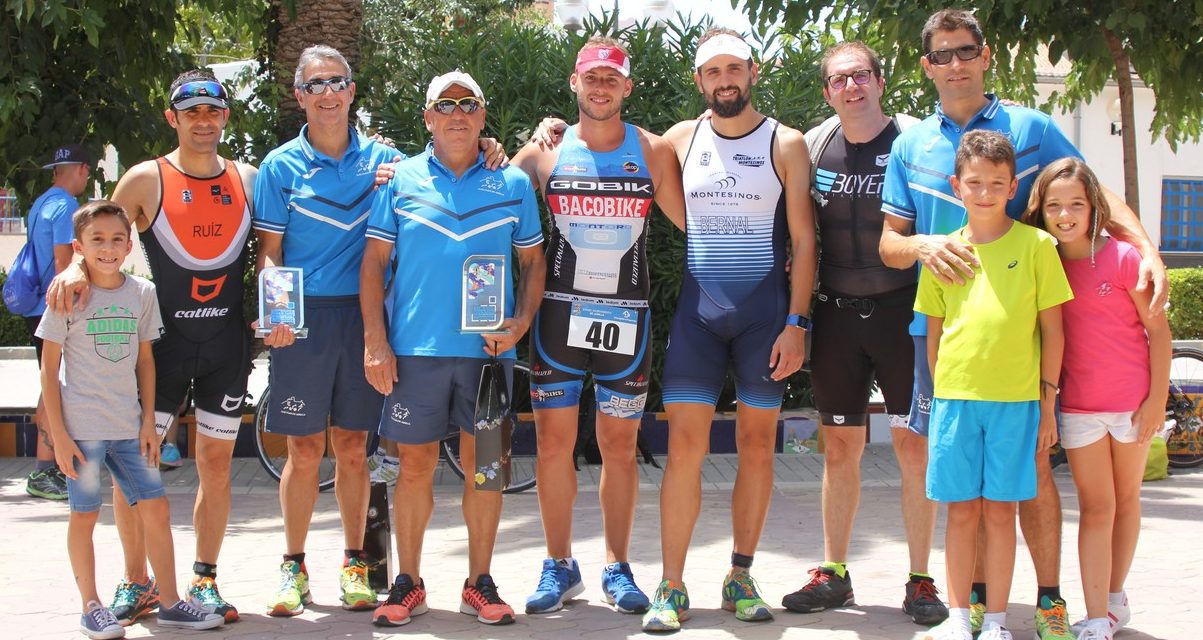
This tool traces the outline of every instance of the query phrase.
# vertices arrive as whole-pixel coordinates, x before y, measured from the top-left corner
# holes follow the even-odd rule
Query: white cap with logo
[[[745,60],[752,60],[753,56],[752,49],[743,39],[726,33],[722,33],[707,40],[698,47],[695,57],[694,68],[699,68],[712,59],[720,55],[730,55]]]
[[[483,101],[485,96],[479,85],[470,75],[457,70],[434,77],[431,82],[426,93],[426,105],[437,101],[443,92],[453,85],[459,85],[471,91],[475,97]]]

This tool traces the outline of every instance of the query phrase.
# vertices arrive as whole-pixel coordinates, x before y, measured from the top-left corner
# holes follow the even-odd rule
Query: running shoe
[[[377,452],[367,458],[367,464],[370,476],[370,480],[373,484],[380,483],[384,483],[390,486],[394,486],[398,478],[400,466],[399,458],[385,455],[382,449],[377,449]]]
[[[225,623],[232,623],[239,621],[239,613],[235,607],[223,599],[218,589],[214,578],[206,576],[195,576],[192,581],[188,590],[187,596],[204,607],[222,616]]]
[[[910,578],[905,587],[905,595],[902,609],[916,624],[930,626],[941,623],[948,618],[948,609],[938,596],[938,591],[932,578],[915,576]]]
[[[831,608],[854,606],[855,602],[850,573],[846,571],[844,577],[840,577],[833,569],[821,566],[809,570],[810,580],[801,589],[785,596],[781,603],[788,610],[799,613],[807,613],[816,612]]]
[[[426,602],[426,591],[422,579],[415,585],[411,576],[407,574],[399,574],[389,591],[388,599],[372,613],[374,624],[378,626],[400,626],[410,623],[412,616],[425,614],[428,610]]]
[[[151,611],[159,605],[158,585],[154,577],[148,577],[146,583],[140,583],[124,580],[117,586],[112,603],[109,609],[117,620],[123,627],[131,624],[138,618]]]
[[[721,606],[725,610],[734,612],[737,620],[746,622],[765,621],[774,619],[769,605],[760,597],[755,581],[746,570],[739,570],[728,576],[723,586]]]
[[[183,462],[180,450],[174,443],[164,442],[160,448],[160,469],[173,469],[181,467]]]
[[[649,599],[636,584],[629,564],[625,562],[619,562],[605,566],[602,573],[602,587],[605,601],[621,613],[645,613],[649,607]]]
[[[340,574],[340,599],[343,609],[355,611],[373,609],[377,607],[378,601],[376,591],[368,584],[367,573],[370,564],[357,556],[346,560]]]
[[[280,567],[281,579],[276,593],[266,609],[269,616],[294,616],[303,612],[304,606],[312,603],[307,572],[302,564],[295,561],[289,560],[283,562]]]
[[[1110,630],[1112,634],[1127,626],[1131,619],[1131,609],[1125,592],[1120,603],[1108,602],[1108,619],[1110,623]],[[1083,619],[1071,625],[1071,632],[1080,635],[1087,625],[1088,619]]]
[[[977,640],[1013,640],[1013,636],[1009,630],[995,622],[992,622],[983,624],[982,630]]]
[[[514,622],[514,610],[500,598],[495,583],[489,574],[481,574],[474,585],[465,581],[460,608],[460,612],[469,615],[475,615],[480,622],[492,625],[506,625]]]
[[[1082,629],[1077,633],[1076,640],[1114,640],[1114,634],[1108,619],[1100,624],[1092,624],[1084,625]]]
[[[566,564],[547,557],[543,562],[540,577],[535,592],[527,598],[525,606],[526,613],[533,614],[550,613],[561,609],[564,603],[582,593],[585,589],[577,561],[573,558],[568,558]]]
[[[55,466],[44,470],[34,470],[27,476],[26,491],[29,495],[45,499],[58,501],[67,500],[68,496],[66,486],[66,479]]]
[[[160,607],[157,617],[160,626],[199,630],[213,629],[222,626],[225,622],[224,617],[196,600],[181,600],[168,608]]]
[[[973,640],[973,634],[960,623],[951,619],[947,619],[942,623],[930,629],[928,633],[924,636],[924,640]]]
[[[684,583],[665,579],[661,582],[656,591],[650,606],[642,621],[642,630],[646,632],[670,632],[680,630],[682,622],[688,621],[689,615],[689,598]]]
[[[1070,630],[1068,621],[1065,601],[1059,598],[1055,600],[1043,595],[1035,612],[1035,621],[1036,637],[1040,640],[1075,640],[1075,636]]]
[[[80,630],[85,636],[94,640],[110,640],[125,637],[125,630],[111,611],[98,602],[93,600],[87,603],[87,611],[81,615]]]
[[[977,600],[978,594],[972,590],[970,594],[969,619],[971,632],[975,634],[979,633],[983,625],[986,612],[986,604]]]

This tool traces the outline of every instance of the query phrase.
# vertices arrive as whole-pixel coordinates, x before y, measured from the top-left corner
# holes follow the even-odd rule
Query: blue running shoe
[[[610,604],[621,613],[637,614],[646,612],[650,603],[648,597],[639,588],[635,582],[629,564],[625,562],[609,564],[602,571],[602,585],[605,601]]]
[[[179,449],[175,444],[168,442],[163,442],[160,448],[160,469],[172,469],[181,467],[183,463],[181,453]]]
[[[575,559],[569,558],[565,564],[549,558],[543,561],[542,572],[536,590],[526,601],[526,613],[531,614],[554,612],[562,608],[562,604],[585,591],[578,563]]]

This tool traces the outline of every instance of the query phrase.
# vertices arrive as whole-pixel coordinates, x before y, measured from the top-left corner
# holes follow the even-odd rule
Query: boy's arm
[[[147,458],[148,466],[157,469],[159,465],[160,443],[155,424],[154,409],[155,387],[155,367],[152,349],[152,341],[141,341],[139,345],[139,351],[135,369],[141,407],[141,424],[139,438],[142,455]]]
[[[1064,346],[1064,337],[1061,305],[1056,305],[1040,311],[1037,316],[1041,334],[1040,385],[1040,419],[1037,446],[1037,452],[1045,451],[1057,443],[1057,435],[1055,409],[1061,370]]]
[[[78,480],[74,459],[78,458],[81,464],[87,461],[73,439],[67,433],[63,416],[62,399],[58,376],[62,355],[62,344],[43,338],[43,347],[41,377],[43,402],[57,464],[64,475],[73,480]]]
[[[927,318],[927,355],[929,371],[934,381],[939,345],[943,329],[944,318],[929,315]]]
[[[1148,394],[1132,418],[1133,425],[1139,430],[1138,443],[1145,446],[1156,433],[1164,427],[1166,402],[1168,394],[1170,370],[1172,357],[1172,337],[1166,314],[1155,312],[1149,304],[1154,295],[1150,288],[1146,287],[1141,289],[1129,289],[1129,293],[1140,316],[1148,337],[1150,376]]]

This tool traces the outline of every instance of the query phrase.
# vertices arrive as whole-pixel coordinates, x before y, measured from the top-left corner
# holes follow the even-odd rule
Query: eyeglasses
[[[471,114],[484,107],[483,101],[473,96],[466,96],[458,99],[443,98],[430,102],[427,106],[428,109],[432,109],[438,113],[444,115],[452,115],[457,105],[466,114]]]
[[[336,76],[326,79],[315,79],[302,83],[299,87],[307,93],[311,95],[323,95],[328,87],[336,93],[346,90],[351,82],[351,79],[341,76]]]
[[[186,100],[205,97],[227,101],[228,97],[224,88],[219,82],[208,80],[198,80],[184,83],[175,89],[170,96],[169,103],[175,105]]]
[[[869,69],[861,69],[853,71],[851,74],[833,74],[827,77],[826,81],[829,87],[835,91],[841,91],[846,87],[849,79],[857,85],[865,85],[869,83],[873,75],[873,71]]]
[[[959,60],[964,61],[969,61],[977,58],[983,53],[983,45],[973,44],[971,45],[966,45],[952,49],[942,49],[931,51],[924,56],[932,65],[947,65],[952,61],[954,53]]]

